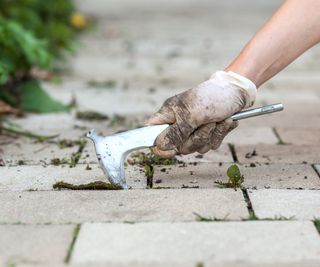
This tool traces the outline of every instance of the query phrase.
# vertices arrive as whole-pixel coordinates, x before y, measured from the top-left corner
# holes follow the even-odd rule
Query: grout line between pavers
[[[278,140],[277,144],[280,145],[287,145],[290,143],[288,143],[283,140],[278,132],[275,127],[272,127],[272,130],[274,134]]]
[[[246,188],[242,188],[241,190],[242,190],[243,195],[245,202],[246,202],[249,215],[249,219],[251,220],[251,219],[253,220],[258,219],[258,218],[255,213],[253,209],[253,208],[248,192]]]
[[[234,144],[228,143],[228,146],[230,150],[232,157],[233,161],[236,163],[240,162],[238,160],[238,159],[235,148]]]
[[[320,218],[316,218],[312,221],[316,229],[320,236]]]
[[[311,164],[311,166],[314,170],[320,179],[320,173],[316,167],[315,164]]]
[[[73,235],[72,240],[70,244],[68,249],[67,254],[64,261],[65,263],[69,263],[74,247],[76,241],[79,233],[80,232],[81,224],[77,224],[73,232]]]

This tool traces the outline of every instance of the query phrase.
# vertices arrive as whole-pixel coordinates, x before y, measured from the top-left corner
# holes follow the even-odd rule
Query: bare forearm
[[[258,87],[283,69],[304,52],[316,44],[320,41],[320,0],[286,0],[283,4],[249,42],[237,57],[226,69],[237,73],[246,77],[254,82]]]

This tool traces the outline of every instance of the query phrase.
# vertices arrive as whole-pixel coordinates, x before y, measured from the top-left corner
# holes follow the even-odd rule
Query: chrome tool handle
[[[232,116],[231,117],[232,120],[235,121],[247,118],[263,115],[275,112],[281,111],[284,109],[283,104],[279,103],[275,104],[273,104],[256,108],[246,110],[236,113]]]

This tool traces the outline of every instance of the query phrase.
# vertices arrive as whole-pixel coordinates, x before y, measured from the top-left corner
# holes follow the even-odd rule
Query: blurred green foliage
[[[61,58],[65,51],[72,51],[75,36],[77,32],[85,26],[86,21],[84,16],[76,13],[72,0],[0,0],[0,98],[11,105],[27,111],[40,112],[62,111],[67,110],[65,106],[51,99],[49,95],[42,90],[39,83],[32,77],[31,72],[33,68],[50,70],[53,65],[54,59]]]
[[[5,19],[0,17],[0,85],[7,83],[11,79],[12,81],[24,79],[29,73],[32,66],[37,66],[41,68],[49,68],[52,56],[50,54],[47,49],[47,42],[36,38],[31,32],[27,31],[17,22]]]
[[[40,0],[0,0],[0,15],[15,21],[21,25],[27,30],[33,32],[38,38],[48,40],[48,51],[55,56],[59,55],[63,49],[71,50],[73,40],[77,31],[70,23],[70,17],[74,14],[75,10],[74,4],[69,0],[46,0],[48,1]]]

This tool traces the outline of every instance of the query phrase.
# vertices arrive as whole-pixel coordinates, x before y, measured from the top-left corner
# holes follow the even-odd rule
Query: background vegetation
[[[87,18],[76,12],[75,8],[71,0],[51,0],[47,1],[39,0],[0,0],[0,100],[19,110],[37,112],[43,112],[66,111],[68,107],[50,98],[46,92],[42,90],[39,80],[39,70],[46,70],[48,74],[53,70],[56,60],[60,60],[66,52],[73,51],[75,37],[77,33],[87,26]]]

